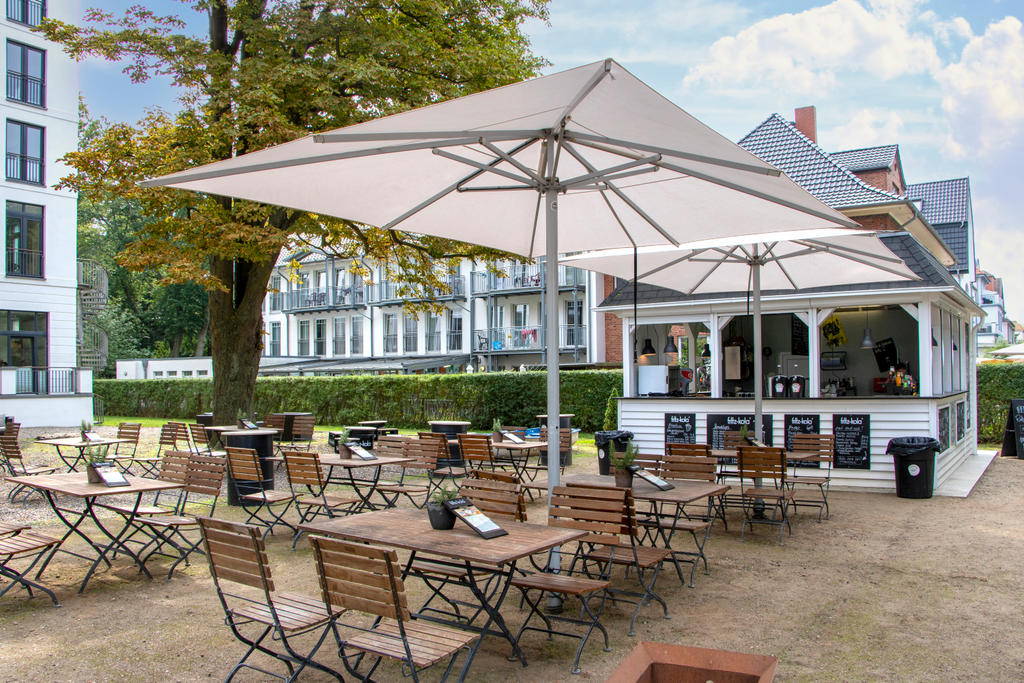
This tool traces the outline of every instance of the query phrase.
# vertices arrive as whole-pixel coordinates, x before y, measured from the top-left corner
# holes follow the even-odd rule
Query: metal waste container
[[[618,453],[625,453],[628,443],[634,436],[632,432],[625,430],[609,430],[595,432],[594,437],[598,452],[599,475],[607,475],[611,474],[611,466],[610,459],[613,445],[614,443],[614,451]]]
[[[895,478],[897,496],[904,498],[929,498],[933,496],[935,455],[940,448],[939,442],[933,437],[899,437],[890,440],[885,453],[892,455],[894,460]]]

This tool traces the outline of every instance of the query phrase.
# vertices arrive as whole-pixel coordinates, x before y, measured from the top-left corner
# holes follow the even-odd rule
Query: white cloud
[[[1021,21],[1013,17],[1007,17],[998,22],[990,24],[982,35],[974,37],[966,44],[958,62],[949,64],[935,75],[944,90],[942,108],[950,119],[952,130],[947,146],[950,153],[959,157],[1000,153],[1015,143],[1021,143],[1024,136],[1024,34]]]
[[[878,145],[889,144],[903,140],[905,123],[903,114],[899,111],[882,109],[861,109],[850,114],[846,122],[831,129],[829,136],[831,149],[854,149]]]
[[[869,10],[854,0],[836,0],[830,4],[793,14],[783,14],[759,21],[735,35],[719,39],[709,48],[710,59],[690,69],[684,80],[686,86],[746,83],[782,87],[794,94],[812,94],[833,88],[841,72],[864,71],[885,81],[909,74],[926,73],[939,67],[939,59],[931,38],[911,32],[908,26],[918,4],[915,0],[875,0]]]

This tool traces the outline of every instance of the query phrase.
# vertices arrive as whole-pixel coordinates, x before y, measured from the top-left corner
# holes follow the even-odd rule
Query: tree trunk
[[[252,411],[255,385],[263,343],[262,306],[271,274],[277,258],[276,252],[262,262],[256,262],[211,258],[211,269],[214,276],[226,287],[227,291],[210,291],[209,296],[209,324],[212,352],[213,374],[213,411],[215,424],[234,424],[240,412],[248,416]]]
[[[171,358],[175,358],[180,357],[180,351],[182,340],[182,334],[178,333],[173,338],[170,346],[169,355]]]
[[[195,357],[201,357],[205,355],[206,342],[210,326],[210,321],[209,302],[206,308],[206,314],[204,318],[204,322],[202,327],[198,334],[196,344],[193,355]]]

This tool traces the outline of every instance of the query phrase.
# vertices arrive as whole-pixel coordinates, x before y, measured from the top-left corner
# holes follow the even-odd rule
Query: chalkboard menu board
[[[793,439],[792,438],[793,434],[803,434],[820,433],[820,416],[816,414],[786,414],[784,417],[785,448],[787,451],[792,450]],[[821,463],[815,462],[797,462],[792,464],[796,466],[815,468],[819,468]]]
[[[696,413],[666,413],[664,426],[665,434],[665,443],[695,444],[696,432]]]
[[[1011,399],[1010,408],[1007,414],[1006,424],[1004,432],[1003,444],[1001,454],[1005,456],[1024,458],[1024,399]]]
[[[887,373],[890,368],[894,368],[899,362],[896,344],[892,338],[887,338],[877,342],[873,348],[873,352],[875,357],[877,366],[880,373]]]
[[[833,419],[833,433],[835,437],[835,448],[834,467],[850,469],[870,469],[870,416],[866,414],[834,414]]]
[[[961,441],[965,436],[966,429],[965,425],[966,409],[966,402],[960,402],[956,404],[956,438],[957,442]]]
[[[797,316],[791,314],[791,354],[798,356],[804,356],[808,355],[808,326]]]
[[[947,450],[950,445],[950,406],[943,406],[938,409],[938,440],[940,444],[940,452]]]
[[[714,449],[724,449],[724,432],[729,431],[740,431],[743,426],[747,426],[749,434],[753,437],[755,418],[753,414],[707,414],[707,443]],[[773,445],[773,422],[771,413],[763,415],[764,443],[769,446]]]

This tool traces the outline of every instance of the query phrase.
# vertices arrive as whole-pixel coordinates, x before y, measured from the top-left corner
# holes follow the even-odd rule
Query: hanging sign
[[[870,469],[870,414],[835,414],[833,418],[833,432],[835,439],[834,468],[857,469]]]
[[[834,348],[847,345],[847,338],[844,332],[837,315],[832,314],[821,323],[821,331],[825,339],[827,345]]]

